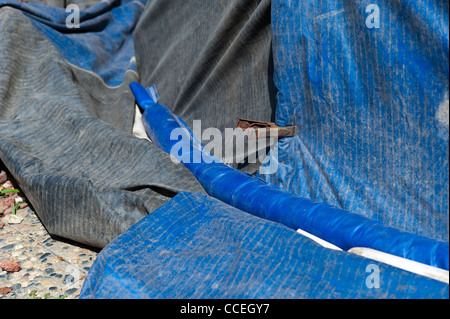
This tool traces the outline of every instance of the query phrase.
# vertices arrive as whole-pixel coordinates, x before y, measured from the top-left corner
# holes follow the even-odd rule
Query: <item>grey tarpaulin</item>
[[[134,33],[137,66],[142,84],[146,86],[157,85],[161,104],[166,105],[192,128],[193,120],[201,120],[202,129],[219,128],[224,138],[224,128],[235,128],[239,118],[263,121],[272,121],[275,115],[276,89],[273,83],[273,67],[271,41],[271,0],[247,0],[215,1],[193,0],[184,1],[174,0],[152,0],[148,4],[141,17]],[[236,157],[231,165],[240,169],[254,172],[259,163],[239,164]],[[221,145],[225,147],[225,137]]]
[[[144,11],[145,0],[100,2],[81,14],[81,30],[65,28],[64,8],[43,7],[7,0],[1,0],[0,103],[0,158],[18,181],[50,234],[101,247],[144,216],[158,207],[180,191],[204,192],[192,174],[181,165],[173,164],[168,155],[147,142],[132,136],[135,102],[128,86],[131,81],[157,85],[161,101],[174,108],[191,125],[193,119],[202,120],[203,128],[214,127],[221,129],[235,127],[239,118],[270,121],[275,113],[275,88],[272,81],[273,65],[271,54],[270,1],[164,1],[150,1]],[[167,10],[183,12],[181,19],[167,23]],[[258,163],[247,171],[255,172]],[[157,25],[165,27],[153,32]]]
[[[136,138],[132,134],[135,105],[134,98],[129,89],[129,82],[139,80],[136,73],[128,70],[121,85],[113,87],[106,85],[101,78],[91,72],[87,72],[67,62],[55,47],[31,22],[21,11],[8,7],[0,7],[0,157],[27,196],[48,231],[52,234],[101,248],[133,224],[164,203],[180,191],[204,192],[196,180],[182,165],[174,164],[167,155],[147,141]]]

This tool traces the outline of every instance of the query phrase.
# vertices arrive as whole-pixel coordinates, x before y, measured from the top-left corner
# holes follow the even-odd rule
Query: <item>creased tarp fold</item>
[[[169,157],[148,141],[139,139],[132,135],[135,106],[134,98],[129,89],[129,82],[139,80],[136,72],[127,72],[125,64],[117,75],[123,76],[123,82],[115,87],[108,86],[100,76],[68,62],[56,44],[39,31],[29,18],[16,8],[3,5],[0,9],[0,115],[0,158],[16,180],[50,234],[101,248],[146,215],[169,200],[180,191],[204,192],[202,188],[188,170],[172,162]],[[110,23],[122,23],[111,19]]]

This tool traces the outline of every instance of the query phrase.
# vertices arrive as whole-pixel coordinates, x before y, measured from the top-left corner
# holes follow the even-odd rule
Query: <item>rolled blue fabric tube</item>
[[[366,247],[440,268],[449,270],[449,243],[417,235],[387,226],[382,223],[348,211],[323,203],[315,202],[287,192],[246,174],[240,172],[224,164],[218,159],[207,152],[186,124],[172,113],[167,107],[156,102],[149,95],[147,90],[138,83],[134,82],[130,85],[138,103],[144,110],[142,118],[147,133],[152,141],[162,150],[174,156],[192,172],[209,195],[250,214],[280,223],[295,230],[301,229],[335,245],[345,250],[355,247]]]

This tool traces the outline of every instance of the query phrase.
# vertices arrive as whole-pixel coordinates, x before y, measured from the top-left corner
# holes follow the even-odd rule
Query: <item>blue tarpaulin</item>
[[[181,193],[163,207],[146,217],[117,238],[100,253],[89,273],[82,290],[81,298],[225,298],[229,299],[240,298],[448,298],[448,285],[394,268],[385,264],[344,252],[324,248],[311,240],[280,224],[250,215],[205,195],[189,193]],[[373,269],[379,270],[380,277],[375,279]]]
[[[102,1],[81,12],[79,28],[67,28],[68,13],[64,9],[4,0],[0,0],[0,12],[5,18],[7,8],[23,13],[36,29],[28,32],[37,53],[43,35],[61,56],[56,59],[47,59],[57,71],[42,77],[40,85],[45,85],[49,98],[35,91],[30,99],[37,108],[61,99],[66,102],[41,111],[56,117],[53,127],[68,128],[80,144],[83,134],[87,144],[78,148],[85,151],[100,141],[113,151],[107,157],[94,151],[59,152],[53,137],[47,137],[49,153],[43,140],[37,154],[32,145],[38,128],[27,132],[25,127],[8,132],[4,124],[0,156],[19,182],[43,221],[56,235],[103,247],[86,280],[80,298],[449,298],[447,284],[346,252],[326,249],[282,224],[244,212],[241,207],[275,204],[268,195],[264,203],[226,203],[201,193],[195,178],[150,143],[130,136],[135,107],[128,83],[148,78],[148,69],[143,66],[152,64],[151,78],[173,86],[170,90],[182,92],[182,96],[160,97],[175,100],[176,107],[166,105],[177,115],[179,109],[187,117],[198,113],[192,101],[214,101],[215,90],[234,93],[233,99],[251,101],[249,97],[267,89],[262,83],[277,91],[273,111],[268,100],[266,109],[279,126],[297,125],[297,136],[281,139],[267,157],[278,168],[271,174],[255,173],[259,182],[304,200],[311,216],[321,207],[345,224],[347,214],[337,215],[344,210],[383,229],[393,229],[402,235],[388,243],[402,250],[401,256],[434,255],[447,263],[428,263],[448,270],[448,78],[448,1],[396,1],[377,3],[366,1],[228,0],[221,4],[209,2],[202,10],[175,10],[174,6],[193,8],[200,0],[180,4],[172,1]],[[15,101],[7,90],[0,88],[0,125],[9,121],[31,121],[23,113],[26,95]],[[13,79],[14,75],[36,73],[25,65],[0,75],[0,83],[28,92],[37,83],[26,76],[21,82]],[[228,122],[227,104],[211,102],[202,121]],[[198,39],[207,39],[198,61],[176,46],[186,39],[193,43]],[[221,15],[210,29],[201,29],[216,5]],[[219,80],[227,72],[248,87],[241,88]],[[114,182],[127,163],[132,163],[134,170],[127,171],[126,182]],[[301,214],[301,209],[283,209],[281,221]],[[38,188],[43,173],[46,188],[58,183],[57,192],[44,192]],[[5,24],[2,36],[30,28],[23,22],[16,31]],[[251,46],[260,43],[271,43],[270,52],[260,52]],[[94,167],[109,177],[92,177],[84,167]],[[359,242],[384,240],[383,234],[359,238]],[[419,238],[432,245],[415,245],[413,240],[398,244],[408,238]],[[64,203],[65,198],[86,215],[79,215]],[[119,236],[109,242],[109,222]],[[317,222],[333,224],[333,217],[311,223],[311,234]],[[187,20],[193,28],[179,34],[177,27],[186,25]],[[164,20],[163,32],[150,22]],[[244,55],[254,74],[240,64]],[[338,237],[348,236],[346,229],[337,227]],[[166,54],[150,59],[152,49]],[[163,74],[172,74],[173,84],[167,83]],[[150,47],[141,48],[146,38],[152,38]],[[169,46],[166,31],[176,35]],[[81,177],[69,170],[71,166],[81,170]],[[9,51],[0,51],[2,59],[10,58]],[[187,71],[178,67],[177,63],[193,67]],[[266,10],[270,4],[271,19],[267,19]],[[21,161],[18,151],[30,157]],[[101,169],[102,155],[108,172]],[[65,106],[71,104],[70,111],[64,116]],[[267,27],[268,22],[271,32],[258,32]],[[114,105],[108,114],[107,101]],[[319,229],[326,238],[326,226]],[[61,83],[60,91],[51,83]],[[124,225],[134,224],[122,233]],[[0,64],[5,69],[12,63]]]
[[[277,98],[276,121],[279,125],[298,125],[297,136],[280,140],[277,157],[279,165],[275,175],[261,175],[266,181],[304,197],[340,207],[409,232],[448,242],[449,231],[448,108],[449,52],[448,1],[424,1],[420,0],[379,2],[369,1],[289,1],[277,0],[272,2],[272,30],[275,71],[274,80],[279,91]]]

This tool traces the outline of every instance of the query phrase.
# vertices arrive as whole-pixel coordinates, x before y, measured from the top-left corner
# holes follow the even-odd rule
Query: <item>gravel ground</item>
[[[32,208],[30,206],[17,210],[15,214],[19,220],[10,220],[11,214],[0,213],[0,299],[26,299],[39,298],[46,299],[55,298],[74,299],[78,298],[81,289],[85,278],[98,253],[97,250],[75,243],[51,237]],[[8,269],[7,265],[16,265]]]

